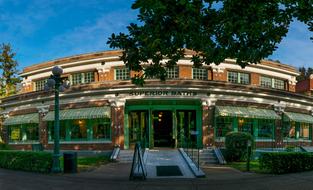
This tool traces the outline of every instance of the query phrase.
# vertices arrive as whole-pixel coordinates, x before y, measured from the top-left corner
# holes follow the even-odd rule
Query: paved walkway
[[[195,177],[191,171],[183,158],[177,149],[164,150],[160,150],[154,149],[152,150],[146,150],[147,157],[145,161],[146,165],[147,173],[147,178],[176,178],[193,178]],[[156,167],[157,166],[168,166],[171,165],[175,165],[179,167],[183,175],[184,176],[169,176],[163,177],[157,176]]]
[[[111,163],[100,167],[93,171],[71,175],[46,175],[8,170],[0,169],[0,190],[64,190],[85,190],[83,189],[100,190],[106,189],[113,190],[129,190],[134,189],[139,190],[144,189],[155,190],[159,189],[166,190],[168,189],[173,190],[216,190],[246,190],[268,190],[276,189],[293,190],[309,190],[313,189],[313,172],[308,172],[283,175],[265,175],[250,173],[243,173],[232,168],[216,166],[212,166],[202,169],[207,173],[207,178],[197,179],[198,178],[190,179],[149,179],[145,181],[130,181],[128,180],[131,164]]]

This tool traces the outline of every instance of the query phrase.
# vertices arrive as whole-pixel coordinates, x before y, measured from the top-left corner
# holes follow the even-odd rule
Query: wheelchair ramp
[[[156,149],[151,149],[153,150],[146,150],[146,158],[145,163],[147,171],[147,178],[195,178],[194,174],[192,172],[184,159],[180,153],[177,149],[160,150]]]

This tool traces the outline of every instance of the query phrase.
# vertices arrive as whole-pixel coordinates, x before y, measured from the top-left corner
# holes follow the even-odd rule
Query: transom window
[[[250,75],[246,73],[234,72],[230,71],[229,73],[228,71],[228,82],[234,83],[245,84],[250,84]]]
[[[202,80],[207,80],[208,78],[208,73],[207,69],[203,68],[192,68],[193,79]]]
[[[260,84],[262,87],[269,88],[273,88],[283,90],[285,89],[285,82],[282,80],[274,78],[263,76],[261,76],[260,79]]]
[[[115,71],[115,80],[129,80],[130,78],[130,72],[128,68],[116,68]]]
[[[85,84],[90,83],[95,81],[94,74],[94,72],[86,72],[82,73],[76,73],[72,74],[72,76],[70,77],[72,77],[71,81],[72,85],[83,84]]]
[[[165,69],[167,73],[167,78],[170,79],[175,79],[179,78],[179,74],[178,67],[174,67],[170,68],[165,68]]]
[[[47,79],[43,79],[45,80],[40,80],[35,82],[35,89],[36,91],[40,91],[43,90],[45,85],[47,81]]]

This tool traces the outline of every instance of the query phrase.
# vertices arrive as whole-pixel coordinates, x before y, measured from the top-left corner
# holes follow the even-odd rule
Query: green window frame
[[[85,73],[84,74],[84,83],[91,83],[95,81],[95,79],[94,72],[87,72]]]
[[[129,80],[130,78],[130,72],[128,68],[115,68],[115,73],[114,77],[115,75],[115,80]]]
[[[274,88],[282,90],[286,89],[285,88],[285,82],[282,80],[278,79],[274,79]]]
[[[66,120],[61,120],[60,123],[60,140],[63,141],[71,142],[80,141],[111,141],[111,119],[107,118],[102,118],[98,119],[88,119]],[[48,122],[48,131],[49,141],[52,141],[54,138],[54,122],[52,121],[53,122]]]
[[[71,84],[73,85],[86,84],[91,83],[95,81],[94,72],[84,72],[82,73],[75,73],[71,75]]]
[[[274,137],[274,132],[275,120],[270,120],[260,119],[258,120],[257,131],[257,138],[260,139],[273,139]]]
[[[272,79],[269,77],[261,76],[260,79],[260,85],[263,87],[268,88],[272,88]]]
[[[198,80],[208,80],[208,69],[204,68],[192,68],[192,78]]]
[[[312,140],[312,134],[311,136],[312,130],[312,124],[296,122],[294,121],[285,121],[283,125],[283,129],[282,131],[284,139],[304,140]]]
[[[167,78],[170,79],[178,79],[179,77],[179,71],[178,67],[174,67],[170,68],[166,67],[165,69],[167,74]]]
[[[228,82],[240,84],[250,84],[250,75],[251,74],[238,72],[230,71],[228,73]]]
[[[39,140],[39,129],[38,124],[23,124],[19,125],[14,125],[6,126],[9,128],[7,128],[9,135],[8,134],[10,143],[14,143],[33,142],[38,142]]]
[[[75,73],[73,74],[72,75],[72,85],[77,85],[82,83],[82,77],[81,73]]]
[[[47,81],[47,79],[42,79],[44,80],[35,81],[35,91],[39,91],[44,90],[44,87]]]
[[[260,79],[260,86],[263,87],[268,88],[272,88],[282,90],[286,89],[285,88],[285,81],[280,79],[264,76],[261,76]]]
[[[229,132],[233,131],[233,118],[231,117],[217,117],[215,123],[215,137],[219,138],[220,137],[225,137],[225,135]]]

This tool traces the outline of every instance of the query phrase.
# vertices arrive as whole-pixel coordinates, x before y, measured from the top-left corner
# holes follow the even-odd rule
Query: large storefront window
[[[251,135],[255,135],[254,134],[253,119],[247,118],[239,118],[238,121],[238,131],[250,133]]]
[[[147,120],[148,115],[147,111],[133,111],[129,113],[129,140],[131,144],[133,144],[139,141],[146,141],[142,143],[147,143],[148,136]]]
[[[229,117],[218,117],[216,120],[216,132],[215,130],[216,137],[225,137],[225,136],[227,133],[232,131],[233,129],[232,124],[233,118]]]
[[[38,124],[22,124],[20,125],[12,125],[8,126],[9,137],[9,141],[12,142],[29,142],[38,141],[39,139],[39,135]]]
[[[258,120],[258,133],[257,137],[259,138],[266,139],[274,138],[274,120]]]
[[[64,120],[60,121],[60,139],[64,141],[88,141],[107,140],[111,140],[111,124],[110,119],[106,118],[102,118],[104,119],[86,119],[68,120]],[[49,139],[50,141],[54,139],[54,122],[49,122]]]
[[[312,125],[307,123],[303,123],[292,121],[288,122],[284,122],[283,131],[283,135],[285,139],[297,139],[310,140],[311,138],[311,134],[310,136]]]
[[[191,146],[195,146],[197,141],[196,137],[197,133],[196,124],[196,112],[192,110],[178,110],[176,114],[177,120],[177,134],[179,142],[179,145],[182,147]],[[191,145],[187,145],[188,142]]]

